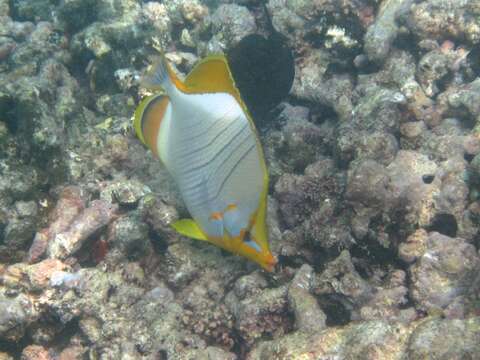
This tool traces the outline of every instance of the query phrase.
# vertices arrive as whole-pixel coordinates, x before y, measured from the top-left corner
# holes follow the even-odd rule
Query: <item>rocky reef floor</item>
[[[478,0],[267,0],[58,0],[0,0],[0,360],[133,359],[286,359],[480,359],[480,6]],[[229,51],[249,34],[272,35],[279,34],[292,51],[296,76],[289,96],[271,112],[255,119],[270,173],[268,220],[271,250],[280,259],[275,272],[267,274],[252,263],[207,244],[181,237],[169,225],[188,214],[172,181],[160,163],[141,145],[132,128],[132,114],[146,91],[139,86],[139,76],[161,49],[182,76],[207,54]]]

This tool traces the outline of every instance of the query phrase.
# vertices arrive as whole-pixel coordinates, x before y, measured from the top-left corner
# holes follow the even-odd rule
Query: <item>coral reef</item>
[[[413,322],[408,325],[377,320],[350,324],[342,329],[332,328],[316,333],[306,333],[298,332],[276,340],[260,343],[249,355],[248,359],[263,359],[270,358],[283,359],[300,358],[315,359],[336,356],[340,358],[356,358],[360,356],[369,359],[397,359],[406,356],[413,358],[421,358],[427,356],[431,356],[439,358],[465,358],[474,357],[478,348],[477,341],[479,334],[479,317],[466,320],[444,320],[435,318]]]
[[[450,306],[458,301],[467,302],[469,293],[475,296],[480,288],[480,280],[477,272],[480,260],[473,245],[467,243],[463,238],[452,238],[432,231],[424,241],[423,253],[419,254],[414,264],[410,266],[411,285],[410,289],[412,297],[419,308],[431,312]]]
[[[0,0],[0,359],[334,359],[477,359],[480,349],[480,9],[477,0],[328,0],[306,1],[272,0],[176,0],[154,1],[124,0]],[[296,75],[290,94],[281,104],[254,118],[269,169],[268,222],[271,248],[279,260],[275,273],[265,273],[256,265],[203,242],[187,239],[174,232],[170,224],[189,215],[165,168],[135,138],[130,119],[140,99],[147,95],[139,80],[147,64],[163,51],[181,77],[207,54],[222,52],[235,56],[236,46],[254,33],[265,42],[282,39],[292,50]]]

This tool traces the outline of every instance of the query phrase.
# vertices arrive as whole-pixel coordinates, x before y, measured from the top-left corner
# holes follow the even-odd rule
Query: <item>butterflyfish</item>
[[[190,238],[207,241],[228,251],[245,257],[257,263],[268,271],[272,272],[277,261],[270,251],[266,221],[268,184],[268,174],[260,141],[250,114],[236,87],[226,58],[222,55],[212,55],[199,62],[182,82],[173,71],[164,56],[142,78],[142,86],[158,92],[144,99],[136,109],[134,124],[138,137],[162,162],[175,181],[192,218],[179,220],[172,225],[179,234]]]

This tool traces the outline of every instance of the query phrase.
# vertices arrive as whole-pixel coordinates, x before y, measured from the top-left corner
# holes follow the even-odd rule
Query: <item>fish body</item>
[[[199,63],[183,82],[172,72],[165,58],[161,59],[144,78],[145,87],[163,91],[143,100],[135,113],[135,128],[139,137],[163,163],[176,183],[192,218],[178,221],[172,225],[180,234],[193,238],[210,242],[226,250],[243,256],[259,264],[268,271],[272,271],[276,262],[269,249],[266,222],[266,206],[268,187],[268,174],[260,142],[248,110],[242,100],[231,75],[227,60],[224,56],[210,56]]]

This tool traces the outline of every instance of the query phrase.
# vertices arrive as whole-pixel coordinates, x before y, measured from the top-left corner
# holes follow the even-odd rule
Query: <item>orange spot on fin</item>
[[[215,212],[211,213],[209,220],[210,219],[211,220],[222,220],[223,218],[223,214],[220,212]]]
[[[230,204],[225,208],[224,212],[235,210],[239,209],[238,208],[236,204]]]

